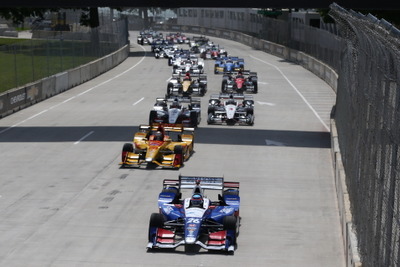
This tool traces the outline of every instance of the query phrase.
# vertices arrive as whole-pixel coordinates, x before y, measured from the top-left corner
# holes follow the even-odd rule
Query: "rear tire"
[[[190,116],[191,126],[195,128],[198,126],[198,115],[196,111],[192,111],[190,114]]]
[[[150,110],[149,119],[149,125],[153,125],[151,124],[155,122],[154,121],[157,117],[157,112],[156,110],[152,110],[151,112]]]
[[[254,91],[254,93],[258,93],[258,83],[256,82],[253,83],[254,87],[253,93]]]
[[[167,95],[168,97],[172,95],[173,87],[173,85],[172,84],[168,84],[167,89]]]
[[[222,93],[226,93],[227,89],[227,82],[228,81],[224,80],[223,79],[221,87],[221,91]]]

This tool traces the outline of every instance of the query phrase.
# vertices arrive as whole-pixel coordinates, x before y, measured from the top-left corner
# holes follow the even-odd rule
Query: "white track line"
[[[69,98],[58,104],[52,106],[28,118],[5,129],[3,129],[0,133],[1,134],[13,128],[42,114],[65,103],[66,103],[73,99],[77,97],[85,94],[93,90],[98,87],[110,82],[111,81],[125,74],[133,69],[139,65],[145,58],[147,53],[143,46],[140,46],[143,51],[145,51],[145,54],[138,63],[121,73],[105,81],[90,88],[85,91],[78,94]]]
[[[95,132],[93,131],[90,132],[74,143],[74,145],[78,144],[89,136]]]
[[[134,103],[133,102],[133,106],[137,104],[143,100],[144,100],[144,97],[143,97],[140,99]]]
[[[250,55],[250,57],[264,63],[273,67],[280,73],[289,84],[297,93],[311,110],[318,119],[321,122],[328,132],[330,132],[330,129],[325,123],[315,110],[311,105],[296,87],[282,71],[279,67],[270,63]]]

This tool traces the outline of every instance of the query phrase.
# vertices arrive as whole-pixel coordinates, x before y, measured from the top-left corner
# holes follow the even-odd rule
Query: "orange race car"
[[[183,162],[189,158],[193,152],[194,142],[194,128],[184,127],[180,124],[153,124],[151,125],[139,125],[139,131],[134,136],[133,143],[125,143],[122,150],[122,162],[120,163],[121,167],[138,167],[145,165],[148,167],[157,167],[178,169],[183,166]]]

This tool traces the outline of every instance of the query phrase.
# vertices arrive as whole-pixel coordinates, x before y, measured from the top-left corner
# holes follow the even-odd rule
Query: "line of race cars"
[[[157,167],[179,169],[190,158],[194,151],[194,132],[201,120],[201,97],[207,93],[207,75],[204,71],[204,60],[215,60],[214,74],[222,73],[221,92],[217,94],[211,94],[208,103],[207,124],[254,125],[254,100],[253,95],[243,93],[248,91],[254,94],[258,92],[258,74],[244,69],[244,59],[228,56],[226,50],[211,42],[205,36],[195,36],[190,39],[180,33],[170,33],[164,40],[161,33],[146,31],[138,37],[138,44],[150,44],[156,59],[163,58],[168,59],[168,65],[172,67],[172,76],[168,82],[165,97],[159,97],[150,111],[148,124],[140,125],[132,143],[125,143],[122,150],[121,167],[139,167],[144,165],[148,168]],[[226,182],[223,177],[179,176],[178,180],[164,179],[161,191],[158,198],[158,211],[150,215],[147,250],[151,251],[164,248],[173,249],[183,245],[188,252],[202,248],[208,250],[218,250],[233,254],[237,246],[237,238],[239,234],[240,220],[239,211],[240,207],[239,182]],[[206,191],[217,191],[216,201],[206,196]],[[189,45],[190,49],[178,48],[177,43]],[[183,193],[189,191],[189,196],[182,197]]]

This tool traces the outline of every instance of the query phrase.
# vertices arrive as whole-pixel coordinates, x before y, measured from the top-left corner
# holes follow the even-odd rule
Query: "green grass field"
[[[97,58],[93,54],[93,48],[89,42],[75,41],[44,40],[40,40],[5,38],[0,38],[0,93],[41,79],[92,61]]]

